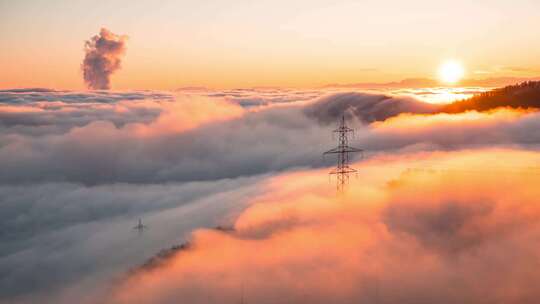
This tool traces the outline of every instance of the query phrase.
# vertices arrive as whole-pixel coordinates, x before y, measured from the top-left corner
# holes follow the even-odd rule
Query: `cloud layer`
[[[395,96],[380,94],[371,94],[356,92],[347,92],[329,95],[322,98],[313,104],[306,108],[305,113],[310,116],[316,118],[320,123],[333,124],[344,114],[351,118],[355,118],[364,123],[370,123],[376,121],[383,121],[391,117],[396,116],[402,113],[421,114],[434,113],[439,108],[435,105],[419,101],[411,97]]]
[[[330,160],[322,161],[320,154],[334,144],[330,135],[338,115],[347,112],[351,122],[357,129],[355,145],[372,152],[385,152],[422,147],[453,149],[494,144],[513,145],[535,144],[540,140],[532,131],[539,127],[538,113],[508,110],[500,110],[489,113],[470,112],[457,115],[443,114],[428,115],[407,113],[424,113],[433,111],[434,106],[405,97],[355,93],[340,93],[322,97],[312,102],[302,102],[248,109],[233,101],[205,96],[184,95],[166,96],[151,94],[144,100],[115,100],[115,95],[96,96],[107,102],[101,103],[82,93],[83,105],[73,102],[66,102],[63,94],[58,101],[27,101],[19,105],[4,104],[2,138],[4,143],[0,148],[0,163],[10,174],[0,176],[0,182],[11,184],[26,182],[75,182],[90,185],[120,182],[139,183],[209,180],[255,175],[297,167],[318,167],[330,164]],[[124,93],[124,96],[140,97],[133,93]]]
[[[447,295],[452,300],[473,298],[485,290],[456,284],[455,289],[465,288],[461,298],[453,298],[448,290],[448,278],[461,279],[460,275],[447,269],[467,264],[445,264],[464,256],[474,261],[471,252],[486,252],[485,259],[495,259],[488,247],[498,247],[496,240],[514,242],[514,231],[530,226],[537,210],[532,207],[514,218],[500,218],[500,204],[487,181],[497,184],[480,169],[468,164],[515,164],[517,168],[535,167],[535,155],[540,138],[535,130],[540,127],[539,112],[504,109],[481,113],[435,114],[437,108],[409,96],[335,90],[264,89],[227,90],[184,89],[177,92],[115,91],[74,92],[31,88],[0,91],[0,303],[95,303],[98,295],[120,303],[129,299],[122,293],[129,290],[132,282],[157,283],[147,288],[148,294],[138,294],[141,300],[166,302],[178,293],[196,303],[203,301],[200,291],[214,299],[236,302],[242,282],[253,282],[253,286],[246,285],[246,297],[268,303],[282,299],[316,303],[333,295],[338,303],[363,299],[367,302],[374,289],[368,285],[378,277],[380,290],[397,290],[387,302],[409,299],[423,281],[433,281],[432,293],[415,302],[426,302],[437,295]],[[335,162],[320,153],[335,145],[331,132],[335,121],[345,111],[349,124],[357,129],[351,144],[368,150],[366,161],[355,165],[362,170],[359,179],[368,181],[365,184],[354,184],[351,200],[346,206],[335,201],[333,186],[327,183],[326,168]],[[234,230],[199,230],[190,238],[194,246],[173,258],[178,264],[201,269],[199,277],[190,271],[187,282],[179,279],[180,289],[168,291],[167,283],[149,273],[122,280],[135,267],[164,248],[183,243],[195,227],[234,227]],[[536,176],[520,170],[521,175],[508,175],[509,168],[499,168],[518,195],[536,195],[526,191]],[[381,251],[382,259],[377,261],[381,270],[418,264],[422,269],[402,269],[402,275],[386,276],[362,261]],[[466,173],[454,176],[433,172],[441,186],[433,184],[429,172],[416,172],[414,168],[427,166],[456,172],[463,169]],[[166,277],[184,276],[185,266],[167,265],[155,271]],[[500,194],[510,210],[518,207],[511,202],[532,202],[530,197]],[[225,255],[223,269],[211,261],[207,265],[197,263],[204,256]],[[140,216],[150,229],[140,236],[130,230]],[[497,146],[503,150],[483,150],[481,154],[459,152]],[[274,286],[266,286],[251,276],[268,277]],[[530,292],[515,287],[525,304]],[[406,259],[400,264],[392,254],[392,248]],[[410,282],[411,286],[398,288],[392,282]],[[465,192],[467,181],[478,193]],[[309,279],[305,284],[296,280],[299,274]],[[462,276],[488,280],[467,272]],[[262,260],[250,256],[250,252],[259,252]],[[202,280],[209,280],[208,290],[202,287]],[[465,189],[461,198],[453,189]],[[532,217],[521,216],[529,211]]]
[[[540,273],[536,271],[540,254],[540,207],[536,199],[540,193],[535,186],[540,180],[537,170],[530,170],[540,159],[537,153],[506,150],[482,150],[475,152],[420,154],[373,160],[355,166],[362,168],[358,180],[354,181],[347,196],[335,198],[321,171],[285,175],[270,181],[268,194],[255,199],[253,204],[236,219],[233,231],[198,230],[193,233],[190,245],[157,268],[137,272],[112,291],[108,303],[175,303],[180,299],[186,303],[237,302],[243,295],[248,303],[350,303],[355,302],[406,303],[535,303],[540,293],[530,283],[540,279]],[[438,170],[403,170],[407,166],[425,166],[426,163],[437,164]],[[486,171],[484,163],[496,160],[505,165],[495,165]],[[505,172],[505,180],[493,175],[495,171]]]

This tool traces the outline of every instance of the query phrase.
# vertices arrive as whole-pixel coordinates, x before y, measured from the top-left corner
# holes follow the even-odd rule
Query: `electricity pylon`
[[[357,170],[349,166],[349,153],[362,153],[364,150],[348,146],[348,137],[350,133],[355,131],[347,126],[345,121],[345,117],[343,114],[339,127],[332,131],[338,135],[338,146],[334,148],[323,153],[323,155],[330,154],[337,154],[338,156],[337,164],[336,168],[332,170],[329,174],[337,176],[337,188],[340,193],[345,189],[349,179],[349,174],[357,172]]]
[[[146,228],[148,227],[142,224],[142,220],[139,218],[138,224],[134,227],[132,228],[138,231],[141,234],[144,229],[148,229]]]

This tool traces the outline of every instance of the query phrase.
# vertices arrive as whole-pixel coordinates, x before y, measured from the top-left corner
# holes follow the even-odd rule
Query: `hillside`
[[[463,112],[469,110],[473,110],[484,111],[500,107],[525,108],[540,108],[540,81],[527,81],[519,84],[508,86],[479,94],[465,100],[455,102],[442,108],[441,112],[454,113]]]

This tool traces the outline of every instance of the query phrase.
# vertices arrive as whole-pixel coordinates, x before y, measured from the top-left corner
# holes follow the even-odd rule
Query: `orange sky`
[[[48,87],[74,89],[84,89],[80,67],[83,57],[84,42],[105,26],[115,33],[128,35],[127,53],[123,60],[123,68],[112,76],[112,89],[172,89],[185,86],[232,87],[263,86],[317,86],[331,83],[384,82],[413,77],[436,77],[437,67],[447,59],[455,58],[464,64],[467,78],[511,77],[532,77],[540,74],[540,41],[536,33],[540,23],[540,2],[531,0],[502,1],[430,1],[426,0],[394,1],[340,1],[314,0],[254,2],[245,0],[233,1],[134,1],[121,0],[95,3],[95,1],[39,0],[35,1],[0,2],[0,39],[4,47],[0,48],[0,87]]]

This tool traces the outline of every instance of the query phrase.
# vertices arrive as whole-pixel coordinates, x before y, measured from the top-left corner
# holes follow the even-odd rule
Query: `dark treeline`
[[[508,86],[479,94],[467,99],[455,102],[451,104],[444,106],[441,111],[449,113],[456,113],[471,110],[484,111],[500,107],[523,108],[540,108],[540,81],[528,81],[519,84]]]

